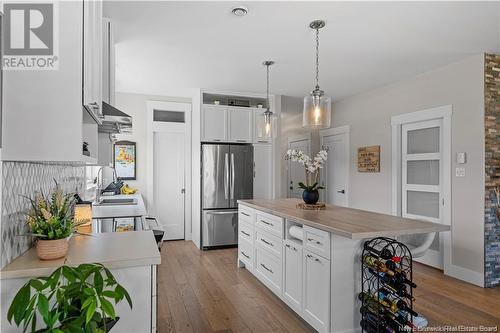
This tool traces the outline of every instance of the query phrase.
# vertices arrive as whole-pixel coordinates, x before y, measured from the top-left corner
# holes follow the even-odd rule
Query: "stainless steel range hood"
[[[102,104],[102,114],[103,112],[102,124],[98,126],[98,132],[105,133],[131,133],[132,129],[132,117],[103,101]]]

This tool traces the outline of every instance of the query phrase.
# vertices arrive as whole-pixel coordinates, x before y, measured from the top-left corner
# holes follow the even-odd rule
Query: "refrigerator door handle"
[[[225,215],[234,214],[238,213],[238,210],[229,210],[225,211],[207,211],[206,213],[209,215]]]
[[[234,153],[231,153],[231,198],[229,199],[234,199],[234,182],[235,178],[234,161]]]
[[[224,189],[225,199],[228,199],[228,192],[229,186],[228,188],[229,176],[229,166],[228,153],[225,153],[224,172]]]

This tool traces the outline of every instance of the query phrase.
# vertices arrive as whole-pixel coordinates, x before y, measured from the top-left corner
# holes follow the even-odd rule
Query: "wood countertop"
[[[159,265],[161,262],[161,258],[153,232],[149,231],[138,231],[92,234],[91,236],[79,235],[73,236],[69,241],[69,249],[67,257],[55,260],[45,261],[38,259],[35,248],[32,248],[9,264],[0,271],[0,279],[4,279],[21,278],[50,275],[55,269],[63,265],[76,266],[83,263],[101,263],[110,269],[142,266]]]
[[[314,227],[341,236],[352,239],[364,239],[384,236],[391,237],[403,235],[418,234],[435,232],[450,231],[450,226],[446,225],[405,218],[362,210],[331,205],[327,205],[326,209],[317,211],[297,209],[296,205],[302,201],[298,199],[277,199],[273,200],[261,199],[255,199],[253,200],[239,200],[237,203],[262,211]]]

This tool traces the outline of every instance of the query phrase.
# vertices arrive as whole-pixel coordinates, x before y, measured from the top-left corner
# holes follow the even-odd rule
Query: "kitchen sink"
[[[103,198],[95,205],[99,206],[103,206],[122,205],[137,205],[137,199],[135,198]]]

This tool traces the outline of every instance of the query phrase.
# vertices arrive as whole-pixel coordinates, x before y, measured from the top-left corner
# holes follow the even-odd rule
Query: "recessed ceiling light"
[[[236,6],[238,7],[233,7],[231,11],[234,15],[239,16],[241,17],[246,15],[248,12],[248,8],[244,6]]]

